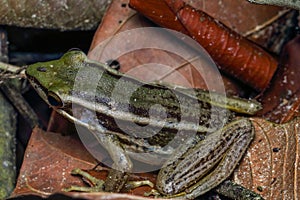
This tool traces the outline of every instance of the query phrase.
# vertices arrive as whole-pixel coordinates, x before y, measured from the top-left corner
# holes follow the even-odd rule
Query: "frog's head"
[[[65,103],[70,101],[71,92],[74,84],[74,80],[79,68],[82,64],[87,58],[83,52],[77,50],[75,51],[70,51],[63,55],[60,59],[46,62],[41,62],[33,64],[28,66],[26,70],[26,75],[31,84],[42,98],[52,107],[61,108],[65,105]]]

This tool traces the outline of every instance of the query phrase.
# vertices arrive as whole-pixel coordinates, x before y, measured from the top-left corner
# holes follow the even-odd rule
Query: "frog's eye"
[[[59,96],[52,92],[49,92],[48,95],[48,103],[52,106],[58,108],[59,108],[63,107],[63,103],[62,101],[59,97]]]
[[[65,54],[62,58],[62,59],[66,65],[76,65],[84,62],[86,59],[87,58],[84,52],[80,51],[73,50],[71,51],[67,51],[69,52]]]

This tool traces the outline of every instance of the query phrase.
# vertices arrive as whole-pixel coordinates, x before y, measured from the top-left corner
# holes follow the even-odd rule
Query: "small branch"
[[[34,126],[39,125],[39,120],[36,114],[27,102],[23,97],[17,90],[14,86],[7,81],[6,82],[5,80],[0,83],[0,88],[1,90],[10,101],[17,110],[25,120],[29,123],[31,128],[36,127]]]
[[[16,66],[6,63],[0,62],[0,70],[4,71],[5,72],[9,72],[15,74],[19,74],[24,75],[24,72],[21,71],[25,68],[17,66]]]
[[[244,37],[247,37],[251,35],[264,29],[271,24],[286,14],[290,11],[290,9],[286,9],[286,10],[281,11],[275,16],[261,24],[248,31],[243,34]]]

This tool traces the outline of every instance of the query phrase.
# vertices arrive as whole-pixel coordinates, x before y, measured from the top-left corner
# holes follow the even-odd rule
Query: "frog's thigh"
[[[245,129],[241,128],[241,132],[238,134],[240,135],[237,139],[228,150],[226,153],[224,157],[215,169],[209,174],[194,185],[186,190],[186,197],[190,199],[190,198],[194,198],[207,192],[218,185],[231,175],[231,174],[242,157],[254,136],[254,130]],[[251,123],[249,120],[247,123]],[[252,123],[251,126],[252,128]]]
[[[157,187],[163,194],[172,195],[179,193],[179,195],[183,195],[188,198],[194,198],[208,191],[219,184],[229,176],[243,155],[253,137],[254,134],[251,122],[247,119],[241,118],[227,125],[222,129],[211,134],[203,141],[199,142],[179,157],[177,156],[177,161],[172,160],[167,162],[167,165],[164,165],[159,174],[158,178],[164,179],[157,182]],[[212,167],[215,170],[211,171]]]

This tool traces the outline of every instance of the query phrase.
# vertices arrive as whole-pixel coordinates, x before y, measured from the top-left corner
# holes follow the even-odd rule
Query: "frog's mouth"
[[[47,99],[47,95],[48,91],[38,82],[38,80],[33,77],[29,75],[25,72],[27,78],[32,86],[43,100],[49,104],[48,100]]]

